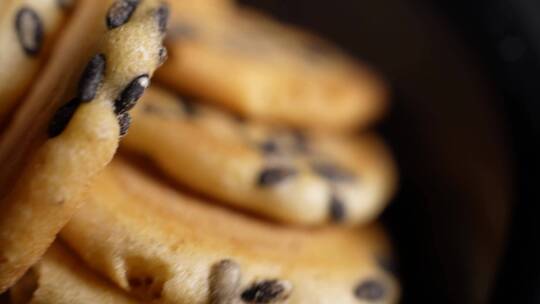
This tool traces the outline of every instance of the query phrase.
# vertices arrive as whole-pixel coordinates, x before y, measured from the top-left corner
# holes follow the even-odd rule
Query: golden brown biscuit
[[[95,274],[77,258],[62,244],[56,241],[47,251],[40,261],[29,269],[25,274],[10,290],[12,304],[118,304],[135,304],[139,302],[129,296],[121,290],[113,286]]]
[[[135,120],[130,133],[123,142],[125,146],[150,157],[166,172],[182,183],[224,202],[283,222],[314,225],[330,222],[349,224],[365,223],[374,219],[386,205],[393,190],[395,182],[393,162],[385,146],[375,136],[365,135],[357,140],[332,134],[304,133],[247,121],[243,123],[227,113],[211,107],[193,103],[187,99],[154,87],[149,89],[141,101],[141,106],[133,112]]]
[[[235,9],[235,0],[170,0],[169,3],[176,10],[180,10],[188,12],[192,12],[206,16],[214,16],[232,13]]]
[[[4,125],[4,119],[28,89],[31,82],[48,56],[49,51],[57,34],[64,23],[68,12],[67,7],[59,5],[58,0],[2,0],[0,7],[0,44],[1,48],[0,57],[0,126]]]
[[[141,95],[155,69],[160,63],[161,44],[167,17],[167,8],[160,0],[82,0],[73,13],[73,21],[62,35],[44,72],[15,116],[13,121],[0,143],[0,159],[4,165],[0,173],[0,266],[0,293],[12,285],[45,251],[61,228],[68,220],[81,202],[80,198],[87,184],[111,159],[117,147],[119,139],[129,120],[127,112]]]
[[[331,227],[316,229],[287,228],[237,213],[178,192],[118,160],[112,162],[96,181],[88,195],[88,201],[61,232],[61,237],[94,269],[107,276],[120,287],[146,301],[154,300],[158,303],[285,303],[296,304],[341,303],[396,303],[398,295],[398,286],[395,278],[378,264],[377,257],[390,255],[385,235],[375,226],[358,229]]]
[[[285,26],[263,16],[244,9],[218,16],[178,7],[173,4],[173,17],[167,40],[170,58],[167,65],[157,73],[157,78],[168,85],[227,107],[247,117],[299,127],[347,130],[359,125],[365,125],[377,118],[384,111],[386,95],[385,86],[375,73],[356,62],[330,44],[300,30]]]

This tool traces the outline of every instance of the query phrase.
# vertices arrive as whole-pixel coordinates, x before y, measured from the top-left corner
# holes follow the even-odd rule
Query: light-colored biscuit
[[[241,8],[233,13],[219,15],[200,13],[196,10],[179,8],[172,5],[173,17],[166,42],[171,60],[157,73],[156,78],[170,86],[225,106],[247,117],[299,127],[348,130],[360,125],[365,125],[381,115],[386,105],[386,87],[376,74],[367,67],[359,64],[330,44],[297,29],[285,26],[263,16]]]
[[[69,11],[67,6],[61,6],[58,0],[3,0],[0,6],[0,98],[0,126],[4,126],[6,122],[3,121],[28,89],[32,81],[47,58],[50,49],[61,27],[65,22]]]
[[[375,226],[354,229],[341,227],[326,227],[318,229],[288,228],[238,213],[180,193],[125,163],[115,159],[96,181],[88,195],[88,201],[61,232],[61,238],[69,244],[86,263],[109,278],[119,286],[147,302],[200,304],[205,303],[261,303],[320,304],[396,303],[399,291],[396,279],[377,262],[379,256],[389,257],[389,247],[384,234]]]
[[[248,121],[240,121],[229,114],[212,107],[194,103],[183,97],[178,96],[152,86],[142,99],[140,107],[133,112],[135,120],[130,133],[123,142],[127,148],[149,156],[167,173],[182,183],[218,200],[287,223],[315,225],[330,222],[349,224],[365,223],[374,219],[386,205],[393,191],[395,180],[393,162],[386,148],[375,136],[367,135],[352,139],[332,134],[314,133],[303,133]]]
[[[25,274],[10,290],[11,300],[12,304],[125,304],[134,304],[139,303],[137,300],[133,299],[124,292],[105,281],[94,273],[81,261],[70,252],[65,246],[56,241],[47,251],[40,261],[29,269]]]
[[[0,143],[0,159],[4,164],[0,174],[0,281],[0,292],[6,290],[43,254],[58,232],[79,206],[81,196],[88,183],[112,158],[129,117],[126,111],[132,106],[148,84],[149,78],[160,63],[161,45],[169,10],[160,0],[81,0],[72,15],[73,21],[62,35],[44,72],[16,114],[12,123]]]

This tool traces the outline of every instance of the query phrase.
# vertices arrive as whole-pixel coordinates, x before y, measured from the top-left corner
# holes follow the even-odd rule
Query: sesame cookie
[[[2,49],[0,53],[0,123],[5,124],[3,120],[14,107],[27,90],[42,65],[48,56],[49,51],[61,27],[67,19],[69,7],[61,5],[58,0],[3,0],[0,6],[0,45]]]
[[[379,257],[389,257],[389,247],[383,232],[374,226],[357,229],[331,226],[318,229],[302,229],[281,226],[232,211],[177,191],[124,162],[115,159],[98,178],[89,192],[88,201],[61,232],[61,237],[90,267],[103,274],[123,289],[146,302],[166,303],[219,304],[263,303],[320,304],[397,303],[399,288],[394,276],[380,265]]]
[[[230,14],[236,9],[236,5],[235,0],[173,0],[169,1],[170,5],[176,10],[180,10],[188,12],[192,12],[198,14],[210,17],[219,16],[225,14]]]
[[[135,304],[139,302],[129,297],[126,293],[100,278],[94,273],[77,258],[64,246],[60,242],[55,242],[47,251],[40,261],[29,269],[21,279],[10,289],[10,293],[12,304],[93,304],[97,303],[104,304]]]
[[[62,35],[45,70],[15,115],[12,123],[0,143],[0,160],[5,164],[0,173],[0,266],[0,293],[13,284],[45,251],[61,228],[69,219],[81,203],[81,196],[88,183],[112,158],[116,150],[120,136],[126,131],[129,120],[128,111],[135,103],[149,83],[149,78],[162,60],[160,56],[168,13],[168,8],[159,0],[81,0],[73,12],[72,22]]]
[[[195,10],[177,9],[173,3],[171,24],[166,41],[170,60],[157,74],[155,78],[171,87],[186,91],[195,96],[206,98],[229,108],[246,117],[299,127],[347,130],[359,125],[366,125],[382,114],[385,107],[386,91],[385,86],[375,73],[365,66],[361,65],[330,44],[300,30],[285,26],[256,13],[240,9],[234,13],[218,15],[198,14]]]
[[[141,100],[141,106],[132,113],[135,121],[129,134],[123,142],[126,147],[150,157],[167,173],[182,183],[224,202],[283,222],[314,225],[330,222],[348,224],[364,223],[373,220],[386,205],[394,187],[395,177],[393,162],[385,146],[375,137],[368,135],[355,139],[320,133],[304,133],[257,123],[252,121],[242,121],[227,113],[201,103],[197,103],[153,86]]]

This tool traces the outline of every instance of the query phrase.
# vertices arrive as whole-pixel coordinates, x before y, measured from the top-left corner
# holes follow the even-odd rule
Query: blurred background
[[[281,20],[308,28],[335,42],[360,59],[380,70],[392,86],[392,111],[385,121],[378,126],[392,146],[399,163],[401,174],[400,190],[390,208],[384,213],[384,220],[392,233],[400,262],[399,270],[403,283],[403,303],[540,303],[540,226],[537,219],[539,198],[539,177],[540,84],[540,0],[383,0],[371,1],[343,0],[325,1],[243,0],[242,3],[265,10]]]

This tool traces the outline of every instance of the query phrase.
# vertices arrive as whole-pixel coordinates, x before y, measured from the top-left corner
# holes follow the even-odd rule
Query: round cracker
[[[62,231],[61,236],[89,265],[106,276],[123,289],[139,297],[145,302],[172,303],[283,303],[297,304],[340,303],[396,303],[399,290],[395,278],[378,264],[378,258],[390,256],[388,243],[383,232],[376,225],[358,229],[331,227],[316,229],[297,229],[280,226],[213,205],[206,201],[178,192],[120,161],[113,161],[92,187],[87,202]]]
[[[386,85],[372,69],[359,63],[328,42],[293,27],[280,24],[264,16],[245,9],[240,9],[228,14],[217,14],[200,13],[194,9],[180,8],[173,4],[173,16],[167,40],[170,58],[167,65],[157,73],[157,78],[167,85],[224,106],[248,118],[300,127],[341,130],[349,130],[369,124],[382,114],[386,106]]]
[[[122,143],[130,149],[150,157],[168,174],[180,182],[220,201],[282,222],[309,225],[319,225],[325,223],[358,224],[370,222],[384,209],[393,191],[396,177],[392,159],[384,144],[374,135],[365,135],[355,138],[317,132],[302,132],[249,121],[240,121],[226,112],[194,102],[153,86],[141,100],[141,106],[133,112],[135,120],[130,133]]]

